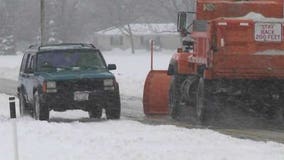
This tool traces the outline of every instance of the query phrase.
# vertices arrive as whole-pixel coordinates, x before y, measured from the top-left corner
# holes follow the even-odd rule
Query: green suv
[[[74,109],[80,109],[86,111],[88,111],[90,118],[101,118],[103,109],[105,109],[106,117],[109,119],[119,119],[120,117],[121,108],[119,90],[119,86],[114,76],[109,70],[116,70],[116,64],[111,64],[107,65],[100,51],[90,44],[59,44],[55,45],[31,46],[25,52],[22,60],[18,82],[18,86],[17,90],[20,103],[20,115],[30,115],[38,120],[49,120],[49,114],[51,110],[58,111],[64,111]]]

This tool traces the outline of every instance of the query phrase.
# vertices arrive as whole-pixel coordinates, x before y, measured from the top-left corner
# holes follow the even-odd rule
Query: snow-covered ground
[[[240,139],[221,134],[211,130],[203,129],[186,129],[168,125],[154,126],[142,124],[123,117],[118,121],[89,121],[83,122],[78,120],[83,118],[87,118],[87,113],[74,111],[73,112],[59,113],[52,112],[51,116],[52,121],[48,123],[46,122],[35,121],[27,117],[17,119],[20,160],[43,160],[47,159],[62,160],[67,160],[120,159],[125,160],[129,159],[147,160],[174,159],[181,160],[185,159],[204,160],[284,160],[284,145],[272,142],[258,142],[250,140]],[[149,52],[143,51],[138,51],[134,56],[128,51],[114,50],[111,52],[106,52],[105,57],[108,63],[116,63],[119,69],[114,72],[120,85],[121,92],[122,96],[142,98],[144,81],[150,66]],[[12,122],[9,118],[8,99],[9,95],[0,94],[0,160],[13,160],[13,154]],[[0,58],[0,78],[3,78],[16,80],[21,59],[21,56],[5,56]],[[173,51],[165,51],[157,54],[155,60],[156,64],[155,69],[166,69],[170,58]],[[69,121],[65,121],[66,118],[74,120]],[[141,104],[132,106],[134,107],[141,106]]]
[[[118,81],[120,85],[120,88],[122,95],[133,96],[138,97],[142,97],[143,94],[144,82],[148,73],[150,69],[150,55],[147,51],[141,50],[136,51],[136,54],[130,54],[130,51],[126,51],[124,52],[118,49],[116,49],[111,52],[108,52],[104,53],[107,63],[113,63],[117,64],[118,69],[117,70],[113,72],[115,74]],[[168,68],[168,64],[172,55],[175,51],[165,50],[167,51],[159,52],[155,52],[154,59],[154,64],[153,68],[156,70],[160,69],[165,70]]]
[[[19,72],[20,64],[22,59],[22,55],[19,55],[15,56],[1,56],[0,59],[0,78],[8,79],[17,80]]]

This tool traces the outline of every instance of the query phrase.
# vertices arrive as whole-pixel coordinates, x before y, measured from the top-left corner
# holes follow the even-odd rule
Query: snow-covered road
[[[131,120],[127,116],[132,116],[143,117],[141,101],[143,90],[144,80],[148,71],[149,61],[149,57],[145,51],[139,51],[134,56],[127,51],[115,50],[104,54],[108,63],[116,63],[118,66],[118,70],[114,72],[120,85],[122,98],[123,115],[130,113],[133,114],[124,116],[118,121],[108,121],[104,119],[100,121],[87,119],[87,113],[79,111],[71,111],[63,113],[51,112],[51,123],[35,121],[27,117],[17,119],[19,143],[19,152],[21,160],[43,160],[47,159],[66,160],[117,159],[137,159],[141,160],[145,159],[176,159],[181,160],[186,159],[205,160],[284,160],[284,145],[279,143],[271,142],[258,142],[250,140],[240,139],[221,134],[212,130],[204,129],[188,129],[171,125],[147,125]],[[12,122],[9,118],[8,101],[8,96],[0,93],[0,160],[13,160],[13,153]],[[15,81],[17,77],[21,56],[8,56],[0,58],[0,78],[11,79]],[[154,67],[165,69],[173,51],[166,51],[168,52],[158,53],[156,60],[159,65]],[[5,88],[2,83],[0,88]]]

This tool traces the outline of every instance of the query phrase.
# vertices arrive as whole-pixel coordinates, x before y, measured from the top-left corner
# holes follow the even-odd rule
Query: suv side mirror
[[[187,16],[186,12],[179,12],[178,15],[177,30],[179,32],[184,32],[186,30],[187,24]]]
[[[110,64],[107,66],[108,70],[116,70],[117,68],[118,67],[114,64]]]
[[[190,31],[188,31],[190,26],[192,25],[192,22],[194,18],[193,15],[196,13],[194,12],[178,12],[177,30],[179,32],[182,34],[186,34]]]

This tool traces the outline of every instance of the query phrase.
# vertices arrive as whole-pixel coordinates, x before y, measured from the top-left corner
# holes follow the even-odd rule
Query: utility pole
[[[46,40],[45,33],[45,0],[41,0],[40,2],[41,14],[41,38],[40,36],[41,41],[41,45],[45,44],[45,38]]]

